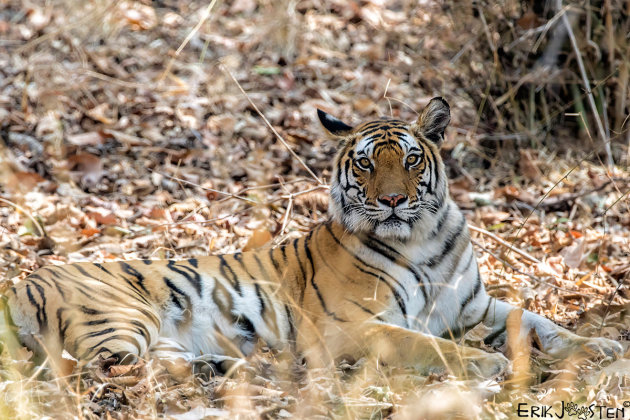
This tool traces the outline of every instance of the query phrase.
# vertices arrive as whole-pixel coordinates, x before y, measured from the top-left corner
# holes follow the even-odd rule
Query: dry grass
[[[335,144],[322,138],[316,122],[316,106],[352,123],[383,114],[411,120],[433,95],[446,96],[454,111],[443,154],[452,179],[451,192],[477,230],[474,238],[489,293],[546,316],[584,335],[604,335],[627,341],[630,329],[628,164],[630,157],[628,1],[567,2],[564,7],[530,11],[512,0],[484,4],[468,2],[312,2],[239,0],[232,2],[65,1],[56,3],[7,1],[0,6],[0,290],[43,265],[77,261],[107,261],[115,258],[176,257],[229,252],[299,235],[326,217],[327,193],[318,180],[328,181]],[[620,408],[630,397],[630,369],[627,358],[607,368],[591,363],[577,371],[573,362],[553,363],[540,355],[515,354],[514,375],[501,384],[423,376],[403,367],[384,367],[369,359],[340,365],[333,371],[308,369],[285,355],[261,349],[235,377],[216,377],[209,381],[170,373],[154,360],[116,377],[70,375],[54,379],[47,368],[31,371],[28,352],[19,360],[1,360],[0,418],[75,417],[270,418],[513,418],[519,401],[538,405],[572,401]],[[564,16],[574,23],[575,46],[559,28]],[[471,345],[479,345],[475,332],[465,338]],[[586,84],[578,64],[578,53],[584,65]],[[617,166],[605,168],[609,155]]]

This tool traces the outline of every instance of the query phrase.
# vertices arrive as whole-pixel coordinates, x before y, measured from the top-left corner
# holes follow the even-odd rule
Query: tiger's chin
[[[344,212],[341,205],[335,199],[336,191],[333,185],[332,198],[329,207],[329,214],[333,220],[342,225],[349,231],[355,233],[366,233],[371,234],[383,239],[391,239],[405,241],[412,237],[413,229],[413,222],[405,220],[397,215],[380,215],[380,219],[367,216],[361,211],[351,209]]]
[[[332,218],[338,220],[345,228],[354,233],[367,233],[382,239],[391,239],[405,241],[409,239],[412,235],[412,227],[410,223],[399,218],[390,218],[380,221],[366,218],[359,215],[351,214],[347,214],[340,218]]]
[[[409,223],[401,219],[397,218],[397,219],[383,221],[376,224],[373,230],[374,235],[381,238],[388,239],[396,239],[404,241],[410,238],[412,231],[412,229]]]

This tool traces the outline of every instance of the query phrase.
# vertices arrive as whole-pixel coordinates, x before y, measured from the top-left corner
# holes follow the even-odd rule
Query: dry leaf
[[[96,131],[92,131],[68,136],[67,139],[69,143],[79,146],[96,146],[104,143],[105,138],[101,133]]]
[[[563,249],[560,253],[563,257],[565,265],[571,268],[578,268],[581,264],[586,255],[585,251],[585,247],[586,243],[584,238],[578,238],[573,244]]]
[[[112,111],[110,109],[109,104],[103,103],[91,109],[86,112],[87,115],[95,120],[107,125],[113,125],[116,121],[115,119],[108,116],[107,114],[112,114]]]
[[[105,225],[114,225],[118,223],[116,218],[114,214],[110,213],[90,212],[89,212],[85,215],[90,218],[91,218],[97,222],[97,223]]]
[[[258,229],[260,230],[254,230],[252,235],[249,239],[247,243],[243,248],[243,251],[247,251],[259,248],[268,243],[272,238],[272,234],[267,230]]]
[[[519,168],[522,175],[526,178],[532,181],[538,181],[542,175],[535,160],[533,156],[535,152],[531,150],[525,149],[519,149],[520,158],[519,163]]]
[[[86,229],[82,229],[81,232],[82,235],[87,237],[91,237],[101,232],[101,230],[96,228],[84,228]]]
[[[511,217],[510,213],[502,211],[494,211],[490,210],[488,211],[482,211],[480,217],[483,222],[488,225],[493,225],[506,220]]]
[[[101,159],[93,154],[87,153],[79,153],[68,157],[67,162],[67,166],[68,170],[73,171],[87,173],[100,171],[102,167]]]

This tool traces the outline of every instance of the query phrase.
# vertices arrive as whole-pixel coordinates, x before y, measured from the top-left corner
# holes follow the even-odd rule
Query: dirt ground
[[[336,144],[320,128],[315,109],[320,108],[352,124],[383,115],[412,121],[433,96],[442,96],[451,104],[452,120],[442,152],[451,180],[451,195],[466,212],[487,290],[495,296],[543,315],[583,335],[601,335],[621,340],[627,350],[630,337],[630,151],[628,71],[630,1],[572,2],[562,10],[516,2],[343,0],[125,1],[6,1],[0,1],[0,292],[41,266],[69,262],[148,258],[180,258],[274,245],[305,232],[326,218],[328,183]],[[519,404],[560,407],[561,402],[622,408],[630,398],[630,354],[610,366],[588,361],[579,369],[536,355],[504,382],[462,381],[447,377],[423,377],[408,369],[378,366],[367,360],[343,364],[333,372],[311,369],[262,348],[244,371],[233,377],[175,377],[155,360],[115,372],[50,379],[28,370],[30,354],[24,350],[22,359],[0,364],[0,417],[7,418],[279,418],[514,418]],[[572,47],[569,34],[557,30],[564,15],[573,24],[579,56]],[[578,57],[584,60],[590,88],[583,86]],[[599,114],[590,109],[589,95],[593,95]],[[464,340],[480,346],[474,332]]]

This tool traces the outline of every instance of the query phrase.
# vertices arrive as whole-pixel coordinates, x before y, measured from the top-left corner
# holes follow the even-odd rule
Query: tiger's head
[[[332,218],[353,232],[367,232],[383,238],[407,240],[415,233],[431,229],[435,216],[448,194],[444,167],[439,154],[439,148],[444,139],[444,131],[450,120],[450,108],[445,100],[439,97],[432,99],[415,122],[411,123],[393,119],[379,119],[352,127],[318,109],[319,119],[326,130],[332,135],[341,139],[341,145],[334,164],[329,211]]]

